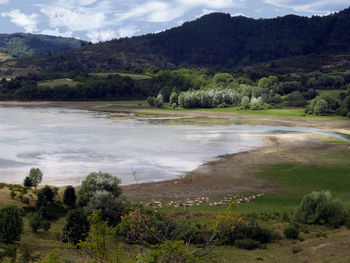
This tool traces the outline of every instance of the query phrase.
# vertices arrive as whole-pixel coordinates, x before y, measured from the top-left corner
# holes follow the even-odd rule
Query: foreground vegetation
[[[235,262],[263,260],[267,262],[277,262],[281,259],[291,263],[297,255],[308,255],[308,248],[331,242],[338,245],[341,234],[344,238],[350,233],[343,225],[347,226],[349,221],[348,211],[350,205],[347,176],[349,172],[348,152],[341,149],[332,152],[332,158],[322,165],[282,164],[266,166],[254,175],[257,179],[262,179],[277,185],[275,190],[238,206],[228,200],[224,205],[213,206],[208,203],[195,200],[182,207],[153,205],[131,201],[122,192],[117,178],[101,173],[91,173],[77,190],[70,186],[60,190],[50,186],[41,187],[36,190],[31,188],[39,184],[44,175],[37,169],[32,169],[24,181],[26,186],[4,185],[0,193],[2,199],[17,206],[4,206],[0,212],[0,226],[8,214],[17,214],[18,219],[5,227],[0,227],[3,245],[2,256],[4,261],[21,262],[76,262],[84,262],[88,259],[92,262],[222,262],[233,257],[237,259]],[[346,262],[347,257],[344,253],[341,258],[330,257],[329,262]],[[322,163],[325,157],[323,152],[315,153]],[[11,229],[11,239],[6,239],[6,229]],[[276,260],[270,259],[269,254],[276,255]],[[327,189],[331,190],[337,198],[333,197]],[[25,214],[22,227],[21,218]]]

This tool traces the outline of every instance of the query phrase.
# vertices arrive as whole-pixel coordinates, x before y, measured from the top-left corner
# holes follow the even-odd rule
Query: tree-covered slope
[[[50,71],[66,71],[78,69],[88,71],[98,66],[105,66],[117,69],[122,64],[139,65],[156,65],[164,67],[173,64],[177,66],[198,66],[228,69],[281,58],[314,54],[339,54],[350,52],[350,8],[338,13],[322,17],[316,16],[310,18],[291,15],[269,19],[255,19],[243,17],[232,17],[228,14],[216,13],[206,15],[194,21],[185,23],[181,26],[155,34],[150,34],[138,37],[127,38],[86,46],[80,49],[49,57],[40,57],[20,60],[16,66],[26,67],[30,65],[39,65]]]
[[[0,61],[3,61],[7,59],[17,58],[40,55],[41,54],[53,54],[62,52],[78,48],[85,42],[77,39],[69,38],[58,37],[43,35],[39,35],[20,33],[13,34],[0,34]]]

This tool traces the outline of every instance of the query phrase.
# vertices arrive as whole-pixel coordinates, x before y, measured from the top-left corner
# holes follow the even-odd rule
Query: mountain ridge
[[[157,66],[164,68],[185,66],[190,67],[208,67],[222,70],[242,68],[254,64],[289,57],[325,54],[338,54],[350,52],[350,7],[337,13],[321,17],[317,16],[307,17],[293,15],[264,19],[256,19],[239,16],[233,17],[229,14],[219,13],[214,13],[203,16],[193,21],[187,22],[180,26],[155,34],[150,34],[129,38],[117,39],[92,45],[87,45],[81,48],[52,56],[43,56],[19,59],[15,62],[15,67],[35,67],[41,70],[54,72],[58,71],[62,72],[71,70],[92,71],[98,67],[116,69],[124,65],[139,66]]]
[[[13,59],[32,56],[36,56],[42,54],[54,54],[78,48],[87,43],[88,42],[72,38],[59,37],[46,35],[23,33],[14,33],[12,34],[0,34],[0,61],[3,60]]]

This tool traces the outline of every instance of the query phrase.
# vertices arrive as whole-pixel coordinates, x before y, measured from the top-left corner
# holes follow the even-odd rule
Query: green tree
[[[234,81],[234,80],[231,74],[227,73],[218,73],[214,75],[213,80],[216,85],[226,87],[232,82]]]
[[[14,205],[6,205],[0,209],[0,236],[2,240],[6,243],[11,243],[15,241],[19,241],[21,240],[21,236],[23,232],[23,219],[20,210]]]
[[[263,89],[266,90],[273,91],[275,94],[279,89],[279,81],[278,77],[274,76],[270,76],[267,78],[265,77],[260,79],[258,82],[258,87]]]
[[[181,92],[178,97],[178,105],[183,108],[184,108],[184,92]]]
[[[112,193],[105,191],[97,191],[94,195],[89,202],[87,207],[88,211],[92,212],[96,210],[100,210],[102,212],[101,215],[103,219],[104,220],[108,220],[109,224],[112,225],[116,225],[121,221],[121,217],[124,211],[124,208],[123,199],[119,197],[116,198]]]
[[[313,113],[316,115],[324,115],[328,113],[328,105],[327,101],[322,98],[321,98],[317,100],[315,104],[313,109]]]
[[[177,92],[172,92],[170,96],[169,102],[170,100],[170,105],[177,104],[178,104],[178,96]]]
[[[43,174],[39,168],[32,168],[30,171],[29,176],[32,180],[33,184],[35,188],[36,191],[37,186],[41,183],[43,175]]]
[[[160,108],[162,107],[164,103],[163,97],[160,93],[155,100],[155,106],[159,108]]]
[[[71,208],[75,208],[76,196],[74,187],[70,186],[67,186],[64,192],[63,199],[64,204]]]
[[[28,177],[25,177],[23,184],[25,187],[30,187],[34,186],[33,179],[32,181],[31,177],[27,176]]]
[[[41,198],[45,199],[46,202],[53,203],[55,194],[51,187],[46,185],[45,187],[40,190],[38,194],[38,199],[40,195],[41,197]]]
[[[120,186],[120,179],[111,175],[107,173],[97,172],[99,173],[90,173],[84,181],[83,181],[79,190],[77,193],[77,203],[81,206],[86,206],[97,191],[105,191],[109,192],[116,198],[122,194],[122,190]]]
[[[244,96],[241,101],[241,108],[244,109],[249,109],[250,105],[250,101],[248,97],[249,96]]]
[[[107,245],[108,241],[112,238],[113,228],[109,227],[107,222],[102,219],[101,211],[96,211],[88,218],[90,225],[90,229],[87,236],[86,240],[79,242],[79,246],[84,250],[91,256],[96,259],[95,263],[96,262],[102,263],[107,261],[109,257],[107,249]]]
[[[66,223],[63,229],[63,232],[62,241],[66,243],[71,243],[76,244],[81,241],[84,241],[87,233],[88,233],[89,229],[89,224],[87,216],[85,212],[85,211],[79,209],[75,209],[69,211],[66,217]]]
[[[329,191],[324,192],[313,192],[304,196],[297,210],[296,215],[296,219],[302,223],[311,224],[321,224],[319,225],[327,224],[336,227],[340,226],[343,222],[344,218],[344,211],[341,201],[333,197]]]

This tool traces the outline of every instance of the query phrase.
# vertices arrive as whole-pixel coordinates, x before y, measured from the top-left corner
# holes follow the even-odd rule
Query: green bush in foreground
[[[15,241],[19,241],[21,240],[21,236],[23,232],[23,219],[20,210],[17,206],[13,205],[9,205],[2,207],[0,210],[0,238],[6,243],[12,243]]]
[[[298,239],[299,235],[299,231],[297,226],[293,225],[290,225],[284,229],[284,234],[287,239]]]
[[[311,224],[329,225],[333,227],[339,227],[343,223],[344,219],[344,210],[341,201],[333,197],[329,191],[324,192],[313,192],[308,194],[304,196],[297,210],[296,215],[296,219],[302,223]]]
[[[70,186],[67,186],[64,192],[63,199],[64,204],[68,206],[69,207],[73,208],[75,207],[76,197],[75,191],[74,187]]]

